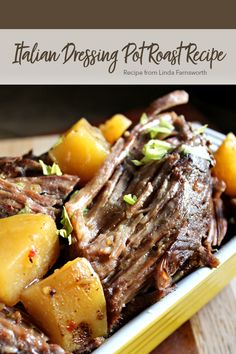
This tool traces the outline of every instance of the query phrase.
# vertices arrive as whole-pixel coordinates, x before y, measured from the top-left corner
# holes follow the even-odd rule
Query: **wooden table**
[[[236,278],[216,297],[176,331],[154,350],[151,354],[236,354]],[[58,136],[46,136],[21,139],[0,140],[0,152],[1,156],[15,156],[24,153],[33,148],[36,153],[42,153],[52,146]],[[141,353],[133,353],[136,354],[143,354]]]
[[[170,336],[155,349],[152,354],[236,354],[236,278],[220,293],[209,303]]]

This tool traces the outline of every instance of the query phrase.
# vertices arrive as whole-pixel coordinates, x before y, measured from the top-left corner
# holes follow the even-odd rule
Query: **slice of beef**
[[[40,156],[35,156],[32,150],[22,156],[12,157],[0,157],[0,178],[13,178],[17,177],[36,176],[42,176],[42,168],[39,162],[40,159],[50,166],[53,162],[50,157],[48,153],[43,154]]]
[[[212,180],[213,186],[212,205],[214,215],[215,213],[215,218],[212,218],[210,231],[208,237],[208,242],[213,246],[220,246],[226,233],[227,229],[227,222],[225,216],[223,202],[221,198],[222,193],[225,191],[226,186],[224,181],[220,181],[217,177],[213,177]]]
[[[0,352],[3,354],[13,353],[24,354],[65,354],[66,352],[58,345],[49,343],[47,338],[41,331],[31,324],[28,317],[24,314],[18,310],[5,307],[3,307],[0,312]]]
[[[147,113],[150,117],[154,117],[158,114],[175,106],[184,104],[188,102],[189,98],[189,97],[188,93],[182,90],[176,90],[164,96],[159,98],[153,102],[151,104],[147,109]]]
[[[211,235],[213,225],[218,245],[223,238],[226,230],[224,218],[221,212],[220,194],[215,195],[215,189],[210,170],[212,157],[204,138],[192,131],[191,127],[182,116],[178,116],[173,112],[159,113],[163,110],[169,109],[172,105],[185,103],[189,97],[184,91],[177,91],[154,102],[148,110],[149,120],[146,124],[138,124],[126,138],[120,138],[114,146],[111,153],[95,177],[65,205],[71,218],[74,229],[73,247],[76,255],[84,256],[89,259],[102,281],[108,305],[110,328],[116,325],[125,306],[137,296],[145,287],[156,288],[157,298],[166,294],[172,287],[181,269],[191,269],[191,264],[206,265],[214,268],[218,263],[211,250],[211,246],[216,244]],[[174,148],[159,161],[153,161],[140,167],[133,166],[132,160],[142,158],[142,148],[150,138],[146,131],[159,123],[162,118],[174,125],[174,130],[166,139]],[[202,148],[209,153],[210,159],[184,153],[181,148],[183,144]],[[137,202],[132,206],[126,204],[123,199],[124,194],[137,195]],[[223,226],[219,228],[219,219]]]
[[[69,175],[65,174],[61,176],[52,175],[48,176],[28,177],[20,177],[12,179],[7,179],[7,181],[14,183],[22,190],[27,193],[34,192],[47,197],[51,199],[51,205],[62,205],[62,203],[73,190],[78,183],[79,179],[77,176]]]
[[[22,176],[34,175],[38,175],[42,174],[42,168],[39,162],[36,161],[30,158],[26,158],[19,156],[21,157],[1,157],[0,160],[0,174],[2,178],[12,178]]]
[[[148,220],[148,224],[144,226],[141,220],[128,240],[116,266],[114,275],[105,279],[105,286],[111,309],[113,321],[119,318],[123,305],[132,300],[145,283],[146,279],[150,277],[150,286],[154,278],[161,297],[168,292],[173,283],[173,278],[181,266],[198,251],[203,265],[216,266],[217,262],[208,248],[204,247],[204,241],[207,237],[209,230],[209,221],[212,217],[212,212],[208,209],[211,192],[209,162],[191,157],[182,157],[166,176],[168,183],[163,182],[163,186],[158,188],[153,200],[149,205],[149,210],[142,215]],[[196,180],[202,187],[201,191],[195,189]]]
[[[35,156],[31,150],[27,154],[17,157],[4,157],[0,158],[0,218],[11,216],[23,211],[34,213],[42,213],[50,215],[55,219],[60,214],[61,208],[64,202],[79,182],[78,176],[66,175],[59,176],[55,175],[45,176],[44,177],[41,164],[37,161],[42,160],[47,164],[52,165],[53,162],[51,160],[48,153],[46,153],[40,156]]]
[[[79,177],[67,175],[57,176],[51,175],[53,176],[27,177],[21,177],[5,179],[0,178],[0,218],[17,214],[24,209],[29,212],[34,213],[42,213],[50,215],[55,219],[59,212],[63,202],[73,190],[78,183]]]

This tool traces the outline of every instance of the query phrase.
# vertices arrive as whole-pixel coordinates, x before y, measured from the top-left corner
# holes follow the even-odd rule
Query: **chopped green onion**
[[[205,133],[205,131],[208,126],[207,124],[205,125],[200,127],[195,130],[194,133],[195,137],[196,135],[200,135],[204,133]]]
[[[157,161],[162,159],[167,153],[169,151],[173,148],[171,144],[165,141],[156,139],[152,139],[147,143],[145,144],[142,151],[144,156],[140,161],[138,160],[132,160],[135,166],[141,166],[141,165],[149,163],[151,161],[155,160]]]
[[[19,189],[23,189],[25,186],[25,184],[21,182],[17,182],[15,183]]]
[[[62,172],[58,164],[54,163],[53,164],[51,168],[51,174],[54,175],[61,176],[62,174]]]
[[[163,134],[166,136],[170,135],[174,129],[174,127],[171,123],[166,120],[162,118],[161,117],[159,124],[149,128],[147,131],[150,135],[151,139],[155,138],[157,134]]]
[[[175,129],[173,125],[168,121],[162,117],[160,120],[160,126],[163,127],[164,127],[172,131]]]
[[[151,155],[151,156],[155,157],[155,155],[158,155],[164,151],[162,150],[166,150],[167,153],[172,147],[171,144],[165,141],[160,140],[156,139],[152,139],[147,143],[145,144],[142,151],[145,156]]]
[[[140,124],[145,125],[148,121],[148,117],[146,113],[143,113],[141,116],[140,120]]]
[[[145,149],[144,154],[146,158],[154,160],[158,160],[164,156],[167,152],[168,150],[164,148],[160,147],[156,147],[148,146],[149,147],[145,147]]]
[[[171,134],[172,130],[168,129],[170,128],[163,127],[158,125],[148,129],[148,131],[150,134],[150,136],[152,139],[156,137],[158,133],[167,135]]]
[[[65,229],[62,229],[58,230],[58,235],[59,235],[64,238],[67,238],[67,231]]]
[[[61,218],[61,223],[63,227],[62,229],[58,230],[58,233],[61,237],[69,239],[68,240],[69,244],[71,244],[72,238],[71,239],[71,234],[73,230],[73,226],[72,225],[68,214],[65,207],[63,205],[63,208]]]
[[[144,164],[140,161],[138,160],[132,160],[132,163],[136,166],[140,166]]]
[[[61,219],[61,223],[67,231],[69,235],[70,233],[71,235],[72,230],[73,232],[73,227],[70,220],[69,216],[65,207],[63,205],[63,209]]]
[[[183,144],[181,147],[181,152],[183,152],[185,154],[191,154],[202,158],[207,160],[211,161],[210,155],[208,153],[205,147],[203,146],[192,146]]]
[[[143,150],[144,158],[140,162],[147,163],[153,160],[159,160],[163,158],[172,147],[171,144],[165,141],[160,140],[156,139],[151,139],[148,143],[144,145]]]
[[[69,246],[70,245],[72,244],[72,235],[70,234],[68,235],[66,230],[65,229],[61,229],[59,230],[58,231],[58,235],[59,235],[64,238],[67,238]]]
[[[52,166],[47,165],[41,160],[39,160],[39,162],[42,168],[43,172],[43,174],[48,176],[49,175],[54,175],[61,176],[62,174],[61,170],[60,169],[59,165],[58,165],[55,163],[54,162]]]
[[[83,211],[83,215],[87,215],[89,211],[89,209],[88,208],[84,208]]]
[[[51,169],[51,167],[47,165],[41,160],[39,160],[40,166],[41,164],[42,170],[44,175],[50,175]]]
[[[128,204],[133,205],[135,204],[137,200],[137,196],[136,195],[128,194],[123,196],[123,200]]]
[[[158,161],[162,159],[167,153],[167,150],[160,148],[157,153],[155,150],[155,152],[150,150],[150,151],[146,153],[146,154],[141,160],[142,164],[146,164],[152,161]]]

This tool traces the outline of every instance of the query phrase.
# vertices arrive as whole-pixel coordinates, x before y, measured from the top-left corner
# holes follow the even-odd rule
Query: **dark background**
[[[96,28],[186,28],[235,28],[235,8],[236,4],[235,0],[226,0],[222,1],[208,0],[188,1],[190,0],[166,1],[148,0],[144,1],[126,0],[113,1],[107,0],[92,1],[74,0],[0,0],[0,28]]]
[[[43,86],[36,85],[34,86],[8,86],[2,85],[0,88],[0,138],[18,137],[56,133],[60,133],[67,129],[73,123],[83,116],[95,124],[97,124],[115,113],[124,113],[133,119],[138,118],[148,105],[152,101],[162,95],[176,89],[185,89],[190,95],[190,103],[185,107],[180,107],[179,112],[183,113],[188,120],[196,120],[208,122],[210,126],[223,132],[236,131],[236,86],[212,85],[177,86],[165,85],[139,85],[117,86],[95,85]]]

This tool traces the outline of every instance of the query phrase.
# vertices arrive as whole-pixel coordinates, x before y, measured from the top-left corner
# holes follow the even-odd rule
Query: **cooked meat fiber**
[[[33,213],[42,213],[50,215],[55,219],[60,210],[64,201],[73,190],[78,181],[78,177],[67,175],[57,176],[51,175],[53,176],[27,177],[21,177],[6,179],[0,178],[0,218],[15,215],[23,210]]]
[[[22,309],[14,308],[10,308],[0,303],[0,354],[7,354],[13,353],[24,354],[72,354],[71,352],[67,352],[57,344],[53,344],[49,342],[49,338],[39,329],[31,323],[31,319]],[[103,343],[104,338],[99,337],[92,339],[88,339],[86,335],[86,327],[83,332],[81,327],[82,332],[79,339],[81,342],[81,348],[73,352],[73,354],[89,353]]]
[[[18,310],[5,307],[3,307],[0,312],[0,353],[5,354],[9,353],[28,354],[65,354],[66,352],[59,346],[55,344],[49,344],[48,339],[44,334],[31,324],[26,315],[25,315]]]
[[[32,154],[32,150],[28,154],[17,157],[4,157],[0,158],[0,218],[11,216],[19,213],[24,209],[29,212],[34,213],[42,213],[50,215],[55,219],[68,195],[73,191],[74,187],[78,184],[79,178],[76,176],[66,175],[58,176],[54,175],[48,176],[43,176],[42,167],[38,161],[41,157],[47,164],[52,164],[47,153],[38,158]]]
[[[44,177],[41,165],[37,160],[42,159],[48,164],[52,164],[47,154],[37,157],[32,154],[32,150],[28,154],[18,157],[4,157],[0,158],[0,218],[11,216],[19,213],[24,209],[29,212],[34,213],[42,213],[50,215],[55,219],[68,195],[73,191],[74,187],[78,184],[79,179],[77,176],[65,175],[59,176],[53,175]]]
[[[34,155],[32,149],[27,153],[22,156],[12,157],[0,157],[0,177],[3,178],[27,177],[38,176],[42,176],[42,168],[39,162],[40,159],[49,165],[52,165],[53,163],[48,153],[45,153],[39,156]]]
[[[40,175],[42,170],[40,163],[31,158],[22,156],[18,157],[1,157],[0,160],[0,174],[2,178],[12,178],[21,176],[25,176]]]
[[[160,113],[174,105],[186,103],[189,95],[182,91],[176,91],[154,102],[147,111],[149,116],[148,122],[143,125],[139,124],[132,130],[127,138],[120,138],[114,146],[110,155],[94,178],[65,205],[74,226],[74,247],[76,254],[88,258],[101,278],[105,291],[110,319],[110,328],[114,327],[119,319],[125,306],[145,289],[156,289],[156,299],[170,291],[177,278],[194,268],[204,265],[211,267],[217,266],[217,260],[212,254],[211,246],[221,243],[226,231],[220,198],[221,190],[216,193],[210,170],[212,157],[202,136],[192,131],[191,127],[182,116],[177,116],[174,112]],[[174,131],[163,139],[171,144],[172,148],[161,160],[155,161],[136,167],[131,160],[141,160],[143,147],[150,139],[148,128],[157,126],[163,119],[174,126]],[[207,159],[183,151],[183,145],[193,147],[200,147],[211,158]],[[128,194],[138,196],[135,205],[130,205],[124,202],[123,197]],[[215,233],[213,240],[212,229]],[[221,227],[218,226],[221,219]]]

